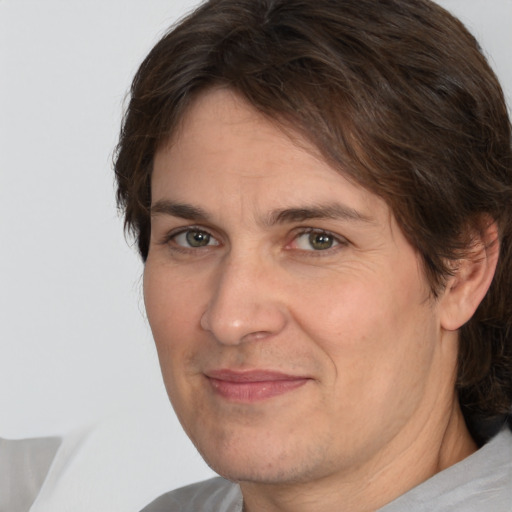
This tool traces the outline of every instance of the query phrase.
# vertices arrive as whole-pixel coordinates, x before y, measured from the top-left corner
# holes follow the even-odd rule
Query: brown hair
[[[452,265],[470,244],[470,235],[484,218],[493,218],[499,226],[501,252],[495,279],[473,318],[461,328],[458,379],[459,398],[466,414],[487,418],[510,412],[512,400],[512,170],[511,128],[501,87],[479,49],[477,42],[457,19],[429,0],[209,0],[168,32],[146,57],[133,81],[130,102],[124,120],[115,163],[118,203],[125,213],[125,226],[135,235],[142,259],[147,257],[150,233],[150,182],[154,153],[174,132],[194,96],[215,85],[229,87],[270,118],[308,138],[334,166],[350,178],[385,199],[409,240],[421,254],[434,297],[440,291]]]

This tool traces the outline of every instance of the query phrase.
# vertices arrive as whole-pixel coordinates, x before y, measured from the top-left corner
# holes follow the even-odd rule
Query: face
[[[430,416],[446,382],[453,378],[453,365],[442,363],[438,304],[429,299],[429,290],[418,256],[402,233],[384,201],[348,180],[327,164],[305,140],[290,137],[230,91],[216,90],[200,96],[190,108],[176,137],[156,154],[152,179],[151,243],[144,276],[145,302],[168,394],[183,427],[208,463],[219,473],[233,480],[259,482],[296,482],[346,472],[374,462],[402,440],[416,436]]]

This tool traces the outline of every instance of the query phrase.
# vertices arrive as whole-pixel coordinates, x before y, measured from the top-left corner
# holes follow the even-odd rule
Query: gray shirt
[[[512,512],[512,432],[508,429],[504,429],[475,453],[458,463],[435,475],[382,508],[379,512],[465,512]],[[242,512],[243,501],[239,486],[221,478],[216,478],[184,487],[163,495],[146,507],[140,512]]]

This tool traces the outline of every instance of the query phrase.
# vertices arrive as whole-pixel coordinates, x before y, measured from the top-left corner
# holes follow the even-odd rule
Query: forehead
[[[255,108],[244,98],[233,89],[217,87],[205,91],[196,96],[187,108],[178,125],[176,130],[163,146],[164,150],[172,149],[175,154],[184,154],[189,151],[199,157],[204,156],[196,151],[200,148],[212,155],[226,156],[229,152],[235,157],[237,153],[245,153],[248,164],[251,156],[259,156],[258,160],[270,158],[270,151],[273,151],[272,159],[277,160],[281,154],[281,160],[324,160],[319,149],[296,130],[277,115],[273,116],[265,115]],[[267,149],[262,153],[257,153],[262,149]],[[189,159],[194,155],[188,154]]]
[[[326,162],[319,150],[301,135],[260,113],[241,97],[229,89],[215,89],[199,95],[189,107],[174,136],[161,147],[155,156],[152,180],[152,201],[170,198],[177,201],[189,202],[191,193],[203,203],[218,203],[223,201],[226,208],[238,200],[239,208],[277,208],[311,203],[320,204],[342,202],[359,211],[365,216],[371,216],[377,211],[388,211],[384,201],[346,178],[343,173]]]

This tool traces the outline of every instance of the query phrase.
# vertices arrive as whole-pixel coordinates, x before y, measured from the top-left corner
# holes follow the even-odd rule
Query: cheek
[[[155,342],[164,375],[171,372],[168,368],[173,365],[182,365],[184,359],[188,358],[201,331],[200,324],[201,316],[204,309],[204,300],[197,285],[197,281],[193,279],[185,279],[171,269],[163,268],[151,263],[148,259],[144,273],[144,299],[146,311]]]
[[[200,326],[200,320],[203,309],[199,295],[200,291],[195,286],[195,281],[185,279],[171,269],[147,262],[144,274],[144,298],[147,316],[150,324],[158,355],[162,374],[167,393],[175,411],[185,429],[190,420],[190,411],[200,410],[200,394],[197,388],[199,381],[194,362],[199,352],[204,349],[204,333]]]
[[[332,384],[339,393],[349,390],[354,399],[378,402],[384,401],[398,392],[402,392],[405,386],[416,387],[425,378],[432,359],[435,346],[436,332],[433,312],[425,300],[426,294],[422,281],[414,273],[415,268],[411,268],[410,279],[401,278],[397,268],[392,279],[386,279],[385,274],[380,273],[380,279],[348,280],[333,287],[333,279],[324,287],[319,282],[314,293],[302,298],[295,309],[294,316],[301,327],[328,357],[334,369],[336,382]],[[342,402],[349,400],[346,395]]]

